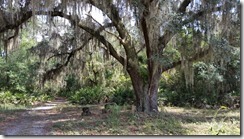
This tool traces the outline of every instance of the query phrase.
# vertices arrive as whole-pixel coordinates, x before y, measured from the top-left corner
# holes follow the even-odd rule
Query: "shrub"
[[[226,102],[226,96],[239,96],[238,88],[231,88],[230,82],[225,78],[225,70],[213,64],[207,64],[202,62],[198,62],[193,65],[194,69],[194,84],[191,86],[187,86],[185,78],[183,72],[179,71],[173,74],[166,76],[167,80],[162,80],[160,85],[159,100],[163,101],[164,105],[185,106],[204,107],[208,105],[213,106],[211,107],[224,105],[228,106],[232,105],[228,102]],[[232,92],[237,92],[234,94]],[[234,78],[235,76],[231,77]]]
[[[13,95],[12,94],[10,91],[5,91],[7,92],[0,92],[0,103],[7,104],[8,103],[12,103],[16,101],[16,97]]]
[[[70,74],[66,76],[65,79],[66,85],[62,88],[58,90],[59,89],[56,89],[58,93],[59,96],[64,97],[68,97],[66,98],[72,97],[70,96],[76,97],[72,95],[78,94],[77,93],[77,90],[78,92],[81,87],[81,85],[79,81],[78,76],[77,78],[74,74]]]
[[[6,91],[4,92],[0,92],[0,103],[5,104],[15,104],[28,105],[33,104],[33,103],[38,101],[40,102],[44,102],[51,99],[51,97],[45,94],[40,94],[35,96],[30,94],[20,93],[11,93],[10,91]]]
[[[114,102],[118,105],[131,104],[132,104],[135,98],[133,93],[132,89],[128,88],[124,88],[120,87],[119,88],[115,90],[114,95],[112,97],[112,102]]]
[[[100,102],[105,95],[104,96],[103,90],[100,86],[97,86],[93,87],[86,87],[79,89],[81,90],[75,91],[75,93],[69,97],[69,100],[73,103],[82,104],[80,105],[87,104],[95,104],[100,103]]]

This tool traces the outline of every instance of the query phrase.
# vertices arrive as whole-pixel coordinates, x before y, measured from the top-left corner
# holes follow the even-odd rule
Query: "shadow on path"
[[[35,106],[31,108],[26,109],[18,118],[9,123],[8,124],[4,130],[2,134],[6,136],[7,135],[47,135],[48,131],[49,123],[49,115],[53,114],[52,109],[53,109],[59,106],[59,105],[67,103],[68,102],[64,99],[60,98],[56,98],[55,100],[45,103],[39,106]]]

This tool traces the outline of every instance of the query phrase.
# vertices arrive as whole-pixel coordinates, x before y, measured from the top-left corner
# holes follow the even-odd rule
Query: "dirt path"
[[[24,112],[22,113],[20,117],[13,121],[9,123],[8,124],[3,133],[3,135],[48,135],[49,133],[49,129],[51,122],[50,118],[53,113],[54,115],[54,108],[57,107],[62,104],[67,103],[64,99],[58,98],[53,101],[46,103],[40,106],[38,106],[28,109]]]

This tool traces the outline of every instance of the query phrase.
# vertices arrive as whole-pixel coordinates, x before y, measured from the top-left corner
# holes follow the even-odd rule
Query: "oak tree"
[[[157,102],[158,96],[159,81],[163,72],[176,66],[182,65],[184,67],[195,60],[200,59],[210,53],[213,53],[216,47],[213,43],[214,38],[220,38],[226,42],[223,46],[229,46],[234,39],[238,38],[239,33],[230,31],[233,29],[240,26],[239,22],[240,16],[240,2],[236,0],[231,1],[227,0],[131,0],[105,0],[101,1],[97,0],[42,0],[38,1],[32,0],[2,0],[0,4],[0,30],[6,54],[10,48],[10,41],[15,39],[18,34],[18,32],[25,23],[32,20],[34,21],[36,16],[40,15],[45,16],[47,21],[52,21],[54,17],[60,17],[69,21],[71,26],[76,30],[74,33],[84,35],[75,35],[75,40],[80,40],[78,46],[66,52],[56,53],[56,56],[61,55],[67,55],[66,62],[47,72],[47,75],[52,75],[52,73],[66,66],[72,56],[82,49],[92,40],[96,40],[99,47],[103,47],[108,53],[122,65],[130,77],[136,98],[136,106],[138,111],[149,112],[158,111],[158,106]],[[181,45],[176,47],[181,51],[181,57],[165,63],[165,49],[173,44]],[[91,13],[95,11],[102,17],[103,22],[99,22]],[[184,43],[188,35],[192,35],[193,43],[190,44]],[[187,31],[186,28],[191,28],[193,31]],[[116,43],[111,42],[112,37]],[[143,55],[145,60],[140,60]],[[183,31],[185,35],[181,35]],[[191,50],[187,50],[190,46]]]

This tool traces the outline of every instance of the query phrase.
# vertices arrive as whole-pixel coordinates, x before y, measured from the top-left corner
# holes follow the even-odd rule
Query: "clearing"
[[[31,108],[19,108],[17,107],[13,109],[1,108],[0,119],[0,134],[3,135],[240,135],[240,110],[238,109],[233,110],[224,108],[218,110],[170,107],[161,107],[161,112],[157,115],[148,115],[143,113],[133,112],[130,108],[132,106],[114,106],[109,113],[102,113],[103,105],[88,105],[93,115],[89,116],[81,116],[82,110],[82,106],[74,105],[70,104],[62,98],[58,98],[52,101],[34,106]]]

